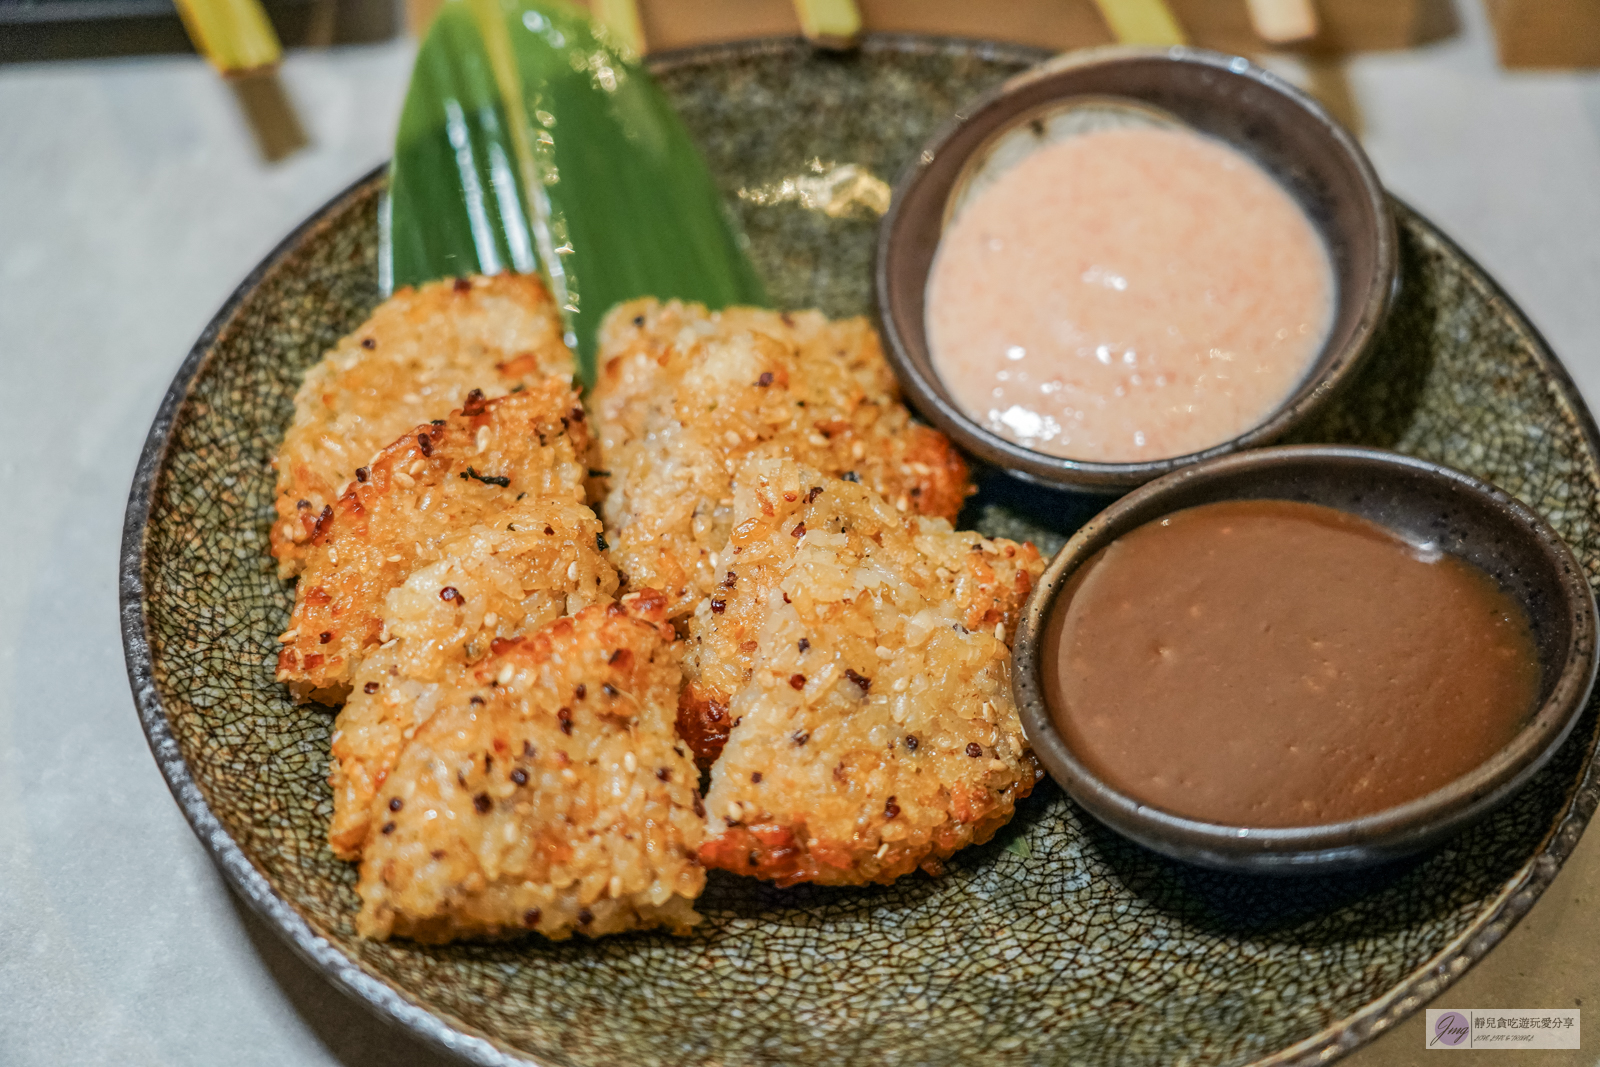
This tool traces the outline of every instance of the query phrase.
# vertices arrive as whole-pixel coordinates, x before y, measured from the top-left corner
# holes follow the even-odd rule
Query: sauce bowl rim
[[[1013,691],[1026,738],[1050,774],[1072,799],[1112,830],[1165,855],[1212,868],[1270,873],[1316,873],[1371,865],[1421,850],[1479,819],[1507,800],[1552,758],[1583,713],[1597,676],[1596,636],[1600,623],[1588,578],[1566,544],[1537,512],[1499,488],[1446,465],[1383,449],[1340,445],[1295,445],[1253,450],[1191,465],[1128,493],[1081,527],[1054,556],[1025,604],[1013,647]],[[1193,503],[1160,504],[1193,484],[1276,468],[1284,464],[1354,464],[1428,479],[1478,499],[1506,516],[1530,549],[1544,556],[1554,566],[1564,598],[1559,605],[1573,621],[1570,636],[1551,692],[1506,745],[1473,770],[1414,800],[1354,819],[1302,827],[1257,827],[1220,824],[1176,815],[1137,800],[1102,780],[1077,759],[1053,722],[1040,678],[1044,634],[1058,594],[1081,564],[1123,534]]]
[[[874,268],[874,286],[887,356],[909,399],[922,416],[973,454],[1028,482],[1102,494],[1118,493],[1197,462],[1272,443],[1325,408],[1335,398],[1369,352],[1399,284],[1398,235],[1390,198],[1357,139],[1315,99],[1282,77],[1244,57],[1188,46],[1161,47],[1109,45],[1064,53],[1020,73],[958,108],[951,119],[928,139],[895,183],[889,207],[880,224]],[[1172,457],[1130,462],[1104,462],[1066,458],[1029,448],[992,432],[960,408],[933,374],[920,370],[918,356],[931,357],[926,344],[909,339],[893,311],[902,246],[923,226],[942,227],[943,220],[906,212],[909,195],[928,181],[931,168],[957,137],[976,124],[989,127],[953,169],[937,205],[942,213],[974,155],[982,152],[1003,131],[1039,110],[1040,103],[1016,103],[1019,92],[1062,73],[1150,60],[1202,66],[1247,79],[1292,101],[1305,122],[1321,130],[1352,165],[1378,232],[1371,234],[1377,264],[1362,293],[1335,292],[1335,310],[1357,301],[1361,309],[1346,343],[1330,357],[1327,348],[1318,351],[1314,364],[1327,364],[1299,381],[1293,391],[1262,420],[1238,435],[1204,450]],[[1085,96],[1120,96],[1088,90],[1060,94],[1059,101]],[[915,282],[925,291],[932,263]],[[1230,145],[1253,159],[1249,150]]]

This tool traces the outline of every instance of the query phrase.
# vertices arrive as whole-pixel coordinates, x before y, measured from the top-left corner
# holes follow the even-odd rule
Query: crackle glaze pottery
[[[915,874],[886,889],[785,889],[713,872],[696,934],[436,946],[362,941],[354,934],[355,872],[327,850],[329,712],[288,701],[272,670],[293,595],[264,554],[274,486],[268,461],[283,434],[301,372],[379,301],[375,259],[381,174],[339,195],[261,263],[200,338],[161,408],[137,473],[127,518],[121,579],[124,633],[135,700],[157,760],[192,825],[238,892],[331,981],[434,1044],[473,1064],[632,1065],[1118,1065],[1318,1063],[1360,1044],[1423,1004],[1485,954],[1550,883],[1596,804],[1593,707],[1552,760],[1511,803],[1433,853],[1379,870],[1296,883],[1206,872],[1159,857],[1102,828],[1045,781],[993,843],[958,854],[938,880]],[[753,259],[777,305],[868,313],[881,190],[957,107],[1043,57],[1035,51],[969,42],[877,37],[849,56],[815,52],[795,41],[753,42],[651,59],[749,237]],[[1422,218],[1396,205],[1402,283],[1388,321],[1357,383],[1301,437],[1391,447],[1473,472],[1529,503],[1561,534],[1591,575],[1600,573],[1600,458],[1593,424],[1559,363],[1490,279]],[[1048,555],[1101,506],[989,474],[964,520],[991,534],[1034,538]]]

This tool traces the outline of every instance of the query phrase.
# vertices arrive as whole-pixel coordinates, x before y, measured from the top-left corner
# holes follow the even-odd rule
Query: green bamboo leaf
[[[645,295],[698,301],[713,307],[766,303],[765,294],[705,166],[674,110],[648,74],[600,36],[585,14],[560,0],[446,0],[421,47],[401,115],[386,210],[382,259],[385,288],[471,273],[541,270],[563,308],[584,383],[593,384],[595,329],[606,311],[620,301]]]

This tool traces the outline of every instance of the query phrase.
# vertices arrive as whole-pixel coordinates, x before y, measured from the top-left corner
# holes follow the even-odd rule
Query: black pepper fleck
[[[462,477],[474,479],[484,484],[505,488],[510,486],[510,480],[508,476],[497,476],[480,474],[472,466],[468,466]]]

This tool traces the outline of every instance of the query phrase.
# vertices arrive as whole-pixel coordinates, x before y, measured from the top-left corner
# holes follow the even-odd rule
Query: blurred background
[[[171,0],[0,0],[0,392],[9,431],[0,472],[0,760],[0,1061],[8,1065],[429,1064],[443,1061],[343,999],[232,897],[169,797],[128,700],[116,614],[117,553],[124,503],[137,456],[164,389],[195,338],[248,271],[303,218],[388,157],[428,0],[263,0],[257,35],[283,51],[224,78],[190,43],[207,12],[177,9]],[[1600,400],[1600,73],[1600,0],[1169,0],[1165,13],[1191,42],[1254,56],[1315,92],[1360,136],[1387,186],[1440,225],[1504,285],[1564,360],[1592,405]],[[1600,1007],[1600,834],[1591,833],[1529,917],[1448,998],[1459,1007]],[[1148,34],[1149,3],[1085,0],[861,0],[865,32],[925,32],[1073,48]],[[806,12],[785,0],[650,0],[620,6],[642,51],[655,52],[709,41],[800,32]],[[1422,1014],[1345,1061],[1355,1067],[1415,1063],[1421,1048]],[[1518,1053],[1520,1067],[1600,1063],[1600,1039],[1587,1052]],[[205,46],[224,67],[226,41]]]

